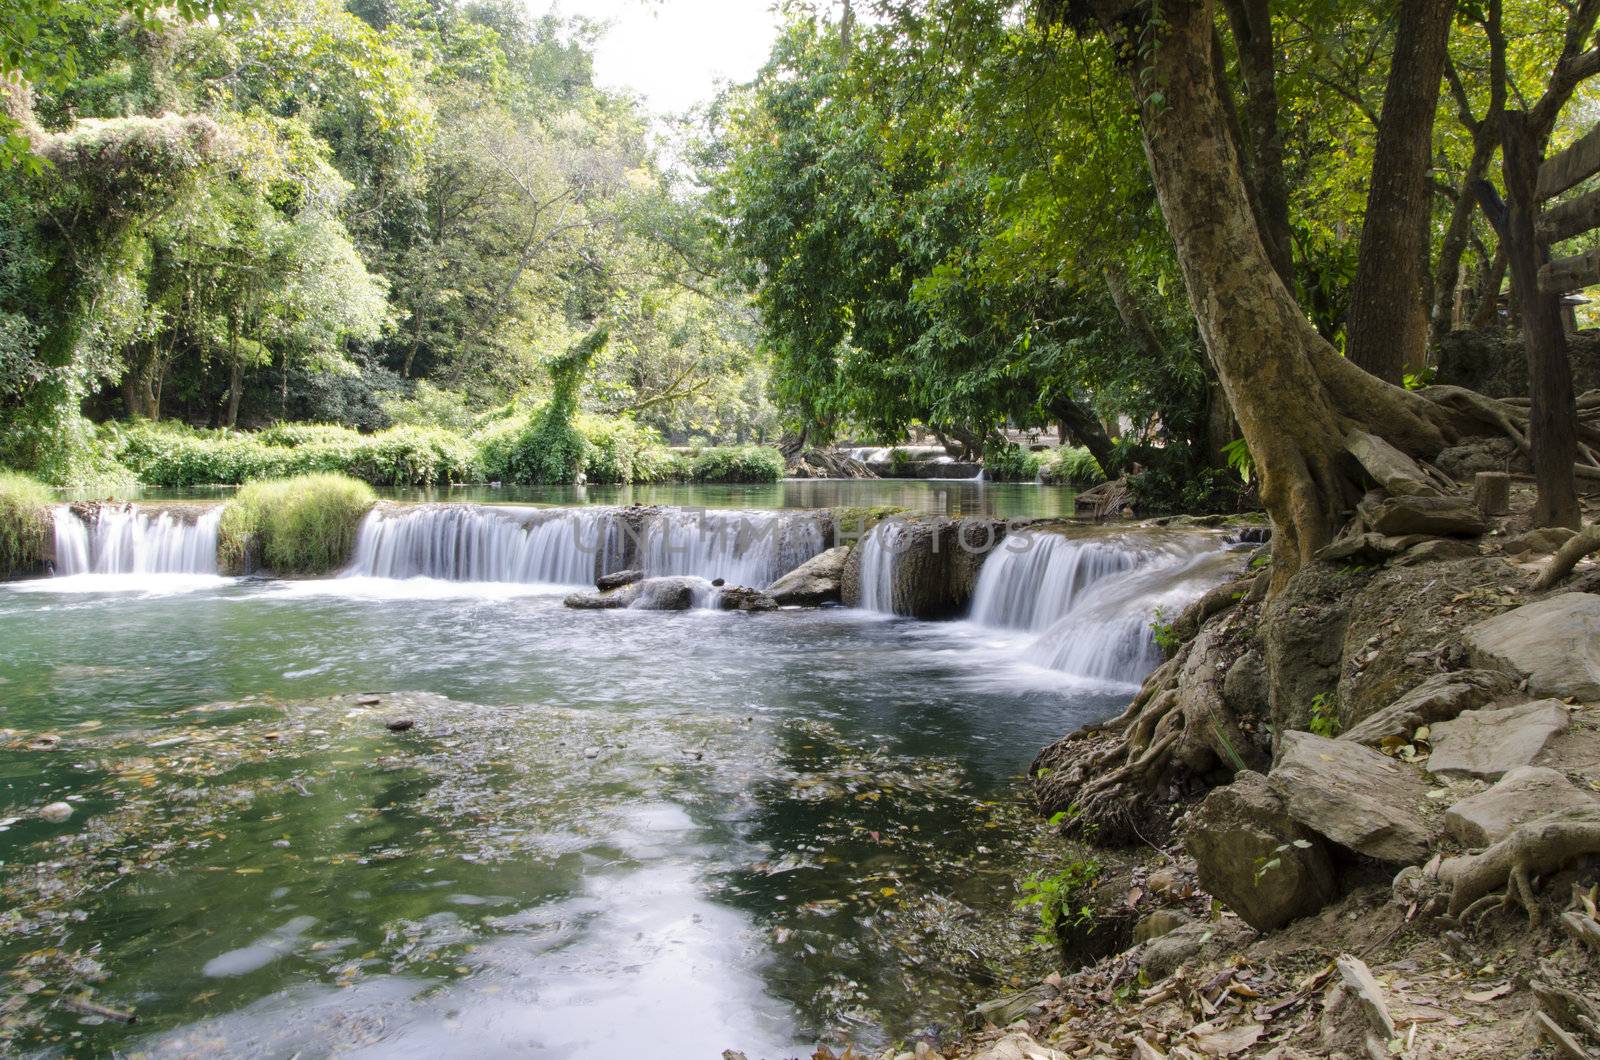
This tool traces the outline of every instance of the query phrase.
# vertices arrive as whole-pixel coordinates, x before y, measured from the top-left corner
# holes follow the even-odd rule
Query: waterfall
[[[343,575],[398,579],[421,577],[462,582],[495,582],[591,585],[611,542],[614,510],[603,508],[546,511],[461,505],[430,505],[407,510],[375,509],[365,517],[358,534],[354,560]]]
[[[217,545],[222,506],[213,507],[191,522],[164,511],[151,514],[133,505],[100,507],[89,526],[67,506],[58,506],[54,512],[55,572],[58,576],[95,574],[218,574]]]
[[[1208,535],[1119,535],[1115,537],[1073,538],[1054,533],[1014,533],[984,561],[970,616],[978,624],[1039,634],[1024,652],[1027,661],[1084,679],[1136,685],[1162,661],[1152,626],[1158,613],[1170,620],[1207,589],[1222,580],[1233,565],[1228,554]],[[1014,547],[1024,539],[1029,547]]]
[[[706,511],[664,509],[646,521],[639,553],[641,566],[647,576],[690,575],[760,589],[825,550],[823,525],[810,513],[762,511]]]
[[[910,527],[902,522],[886,520],[877,524],[862,540],[859,547],[861,553],[860,572],[860,595],[858,605],[861,609],[885,613],[895,613],[894,586],[895,569],[901,556],[910,546]]]
[[[380,508],[368,514],[359,531],[355,557],[345,575],[399,579],[421,577],[463,582],[541,583],[572,586],[592,584],[598,575],[634,565],[650,576],[688,575],[761,589],[825,548],[823,525],[810,513],[758,512],[706,512],[678,509],[625,512],[610,507],[548,510],[470,505],[430,505],[407,510]]]

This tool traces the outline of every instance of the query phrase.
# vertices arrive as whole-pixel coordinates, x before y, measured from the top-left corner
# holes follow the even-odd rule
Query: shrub
[[[1104,482],[1106,477],[1098,461],[1087,448],[1061,446],[1045,462],[1051,481],[1078,486],[1091,486]]]
[[[584,472],[587,482],[601,484],[625,484],[641,481],[640,466],[644,453],[659,446],[659,438],[653,430],[639,425],[630,418],[606,419],[585,416],[578,418],[576,425],[587,444]]]
[[[53,494],[48,487],[29,477],[11,472],[0,471],[0,576],[10,576],[37,568],[44,560],[52,523]]]
[[[690,470],[693,480],[699,482],[751,483],[772,483],[780,480],[786,467],[782,454],[773,448],[749,445],[734,447],[714,447],[703,450],[693,459]]]
[[[349,474],[375,485],[430,487],[481,480],[477,450],[461,436],[445,429],[405,426],[383,431],[363,439],[348,469]]]
[[[693,458],[686,454],[661,447],[653,447],[640,451],[634,462],[634,483],[687,482],[693,477]]]
[[[463,398],[454,392],[441,389],[422,379],[415,384],[409,397],[390,398],[382,403],[383,410],[396,426],[441,427],[464,434],[473,427],[474,416]]]
[[[900,448],[893,448],[889,454],[889,469],[892,477],[910,477],[912,469],[912,460],[909,452]]]
[[[1033,481],[1039,474],[1040,458],[1015,444],[1009,443],[985,452],[984,466],[990,477],[997,481]]]
[[[315,575],[329,573],[345,565],[352,552],[360,522],[376,501],[374,491],[365,483],[338,474],[321,474],[282,479],[254,481],[244,486],[225,507],[219,529],[219,554],[224,570],[246,571],[257,564],[284,575]]]

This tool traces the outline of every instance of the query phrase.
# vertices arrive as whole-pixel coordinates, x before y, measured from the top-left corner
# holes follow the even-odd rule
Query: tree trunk
[[[237,317],[230,314],[229,324],[230,372],[226,425],[229,429],[236,428],[242,392],[242,385],[244,365],[239,355],[238,346],[239,337]]]
[[[1048,413],[1061,424],[1076,441],[1090,451],[1108,478],[1115,478],[1121,469],[1117,448],[1092,410],[1074,399],[1063,396],[1052,400],[1047,408]]]
[[[1378,435],[1407,452],[1434,454],[1446,444],[1438,411],[1428,400],[1382,382],[1344,359],[1316,332],[1272,265],[1251,210],[1240,162],[1233,149],[1212,68],[1212,5],[1210,0],[1177,0],[1160,6],[1165,23],[1153,44],[1128,41],[1130,83],[1140,107],[1142,132],[1153,178],[1200,330],[1260,475],[1262,501],[1275,525],[1273,586],[1279,588],[1330,539],[1363,488],[1343,446],[1353,428]],[[1121,39],[1129,24],[1126,5],[1107,0],[1100,17],[1109,34]]]
[[[1380,121],[1347,330],[1347,352],[1354,363],[1388,382],[1399,382],[1406,369],[1419,370],[1425,362],[1428,327],[1426,260],[1432,199],[1428,178],[1432,157],[1432,132],[1455,0],[1408,0],[1400,5],[1399,21]]]
[[[1244,121],[1248,153],[1248,175],[1256,195],[1259,222],[1268,253],[1281,279],[1290,291],[1296,289],[1288,205],[1287,182],[1284,173],[1284,149],[1275,79],[1275,52],[1269,0],[1223,0],[1238,53],[1245,89]]]
[[[1537,272],[1549,256],[1534,234],[1539,205],[1535,191],[1539,162],[1538,137],[1525,112],[1515,111],[1503,115],[1503,168],[1508,200],[1503,234],[1515,293],[1522,310],[1524,339],[1527,350],[1531,406],[1529,440],[1537,489],[1533,525],[1580,529],[1580,516],[1573,467],[1577,458],[1576,413],[1573,384],[1558,296],[1540,294],[1537,284]]]

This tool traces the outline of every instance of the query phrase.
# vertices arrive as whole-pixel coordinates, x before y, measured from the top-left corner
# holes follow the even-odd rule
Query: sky
[[[777,32],[777,18],[769,0],[557,0],[553,5],[561,14],[582,16],[614,23],[598,44],[595,59],[596,80],[604,87],[632,90],[640,95],[651,110],[661,114],[678,113],[715,96],[719,80],[745,81],[753,77],[765,60]]]

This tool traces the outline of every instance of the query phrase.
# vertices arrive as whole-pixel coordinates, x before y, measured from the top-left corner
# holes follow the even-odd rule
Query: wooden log
[[[1484,515],[1503,515],[1509,511],[1510,474],[1504,472],[1477,472],[1474,477],[1474,501]]]
[[[1567,201],[1559,203],[1546,210],[1538,222],[1537,229],[1540,240],[1546,243],[1556,243],[1582,234],[1600,226],[1600,190],[1596,190]]]
[[[1556,297],[1600,282],[1600,247],[1575,255],[1553,260],[1541,266],[1538,272],[1538,286],[1541,294]]]
[[[1538,166],[1535,200],[1541,202],[1560,194],[1600,171],[1600,124],[1569,147]]]

